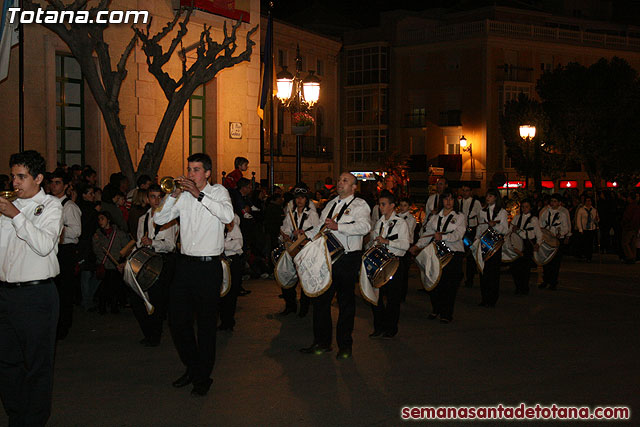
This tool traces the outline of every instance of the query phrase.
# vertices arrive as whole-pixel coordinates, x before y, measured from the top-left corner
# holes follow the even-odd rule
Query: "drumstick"
[[[108,256],[113,263],[117,266],[119,263],[108,251],[106,247],[105,249],[104,245],[102,248],[105,252],[106,256]]]
[[[289,210],[288,213],[291,221],[293,225],[294,231],[294,232],[298,230],[298,226],[295,220],[294,219],[293,214],[293,210]]]

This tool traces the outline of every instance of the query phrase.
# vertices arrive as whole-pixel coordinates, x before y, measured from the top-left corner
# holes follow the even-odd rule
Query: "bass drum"
[[[504,243],[502,247],[502,262],[512,262],[518,259],[523,255],[524,247],[524,243],[522,238],[518,234],[511,232],[505,236]]]
[[[163,261],[162,256],[151,249],[146,247],[142,247],[133,252],[127,260],[127,262],[130,266],[133,274],[142,291],[146,291],[154,285],[159,278],[163,267]]]
[[[542,266],[547,264],[554,258],[558,251],[560,246],[560,242],[547,228],[541,229],[542,233],[542,242],[539,246],[538,250],[533,253],[533,258],[537,265]]]

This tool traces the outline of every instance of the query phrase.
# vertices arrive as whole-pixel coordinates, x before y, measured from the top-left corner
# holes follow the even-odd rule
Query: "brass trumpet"
[[[170,176],[165,176],[167,177],[163,177],[160,181],[160,186],[163,192],[167,194],[173,193],[174,189],[179,189],[180,187],[179,183],[172,177]]]
[[[11,202],[12,202],[17,199],[17,192],[15,191],[10,190],[6,190],[4,191],[0,191],[0,197],[4,198]]]

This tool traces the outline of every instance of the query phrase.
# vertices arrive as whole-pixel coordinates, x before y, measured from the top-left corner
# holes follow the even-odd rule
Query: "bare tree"
[[[115,69],[112,67],[110,48],[104,39],[104,32],[109,25],[96,23],[96,15],[102,11],[108,11],[111,0],[101,0],[93,8],[88,8],[88,0],[76,0],[68,4],[60,0],[47,0],[46,10],[59,11],[88,11],[90,24],[71,25],[60,23],[43,23],[44,26],[59,36],[67,45],[79,64],[85,79],[103,116],[108,133],[122,172],[133,182],[138,174],[156,175],[175,125],[185,105],[197,87],[212,80],[219,71],[250,59],[255,42],[250,38],[257,31],[257,26],[248,31],[244,51],[234,56],[237,47],[236,32],[241,24],[241,19],[234,24],[229,34],[225,21],[224,28],[224,39],[221,44],[213,41],[210,34],[211,26],[204,25],[196,50],[197,58],[188,68],[186,54],[181,42],[187,33],[191,9],[180,9],[172,20],[157,34],[150,34],[151,22],[143,29],[132,26],[133,35],[120,57]],[[153,141],[146,144],[137,170],[135,170],[120,117],[119,96],[122,84],[127,75],[126,62],[138,40],[142,43],[142,49],[147,57],[148,70],[157,80],[167,100],[168,104]],[[177,81],[163,69],[179,47],[182,75]],[[173,31],[177,24],[179,28],[166,51],[160,44],[164,37]],[[43,5],[31,0],[23,0],[23,10],[35,10]]]

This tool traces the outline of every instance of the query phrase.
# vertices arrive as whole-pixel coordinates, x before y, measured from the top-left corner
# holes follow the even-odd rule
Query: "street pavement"
[[[336,361],[335,352],[318,356],[301,354],[298,349],[312,344],[312,313],[302,319],[292,315],[282,318],[275,315],[285,305],[273,280],[252,280],[244,283],[253,293],[239,299],[235,331],[219,333],[213,386],[206,397],[191,397],[190,388],[174,389],[170,383],[184,371],[167,333],[158,348],[143,348],[138,342],[142,337],[131,311],[103,316],[76,309],[73,327],[68,337],[57,345],[53,406],[49,426],[267,426],[400,425],[402,406],[426,406],[550,404],[586,406],[622,405],[632,407],[632,424],[639,425],[633,410],[640,410],[640,265],[622,265],[611,256],[605,256],[589,265],[566,256],[557,291],[533,289],[528,297],[515,296],[513,282],[506,269],[501,277],[501,296],[495,309],[476,306],[480,299],[478,277],[473,289],[460,287],[453,322],[447,325],[426,319],[431,307],[426,294],[419,292],[418,272],[413,266],[408,299],[402,307],[399,334],[392,340],[374,340],[367,338],[372,329],[372,311],[358,295],[352,359]],[[7,424],[6,416],[0,414],[0,425]],[[334,326],[338,308],[333,306]]]

